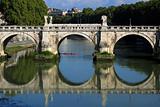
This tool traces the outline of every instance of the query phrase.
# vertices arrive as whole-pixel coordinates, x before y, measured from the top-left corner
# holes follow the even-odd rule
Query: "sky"
[[[147,0],[45,0],[46,4],[47,2],[48,7],[56,8],[61,9],[70,9],[74,7],[80,8],[81,9],[89,7],[94,9],[98,7],[103,7],[110,6],[114,5],[115,6],[123,4],[124,4],[128,3],[126,4],[134,3],[140,1],[149,1]]]

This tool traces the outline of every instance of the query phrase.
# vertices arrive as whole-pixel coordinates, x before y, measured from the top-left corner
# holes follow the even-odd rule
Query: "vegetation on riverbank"
[[[18,52],[19,51],[24,50],[28,48],[34,47],[34,45],[26,45],[24,46],[20,45],[16,45],[11,47],[6,47],[5,52],[9,55],[11,55]]]
[[[56,63],[58,56],[53,54],[54,53],[52,53],[48,51],[43,51],[39,53],[37,52],[33,52],[33,56],[35,60],[39,61],[50,62]]]
[[[31,56],[34,57],[32,58],[38,61],[42,61],[51,63],[50,62],[56,63],[56,62],[58,58],[58,56],[53,54],[54,53],[52,53],[48,51],[43,51],[39,53],[37,52],[32,52]],[[24,50],[28,48],[32,48],[35,46],[33,45],[28,45],[22,46],[18,45],[20,46],[14,45],[16,46],[8,47],[5,49],[5,53],[7,53],[7,55],[11,55],[17,53],[19,51]],[[2,57],[1,59],[6,59]]]
[[[94,59],[96,61],[100,61],[107,60],[110,61],[108,60],[112,61],[114,59],[114,55],[110,53],[106,52],[97,52],[96,54],[95,52]]]

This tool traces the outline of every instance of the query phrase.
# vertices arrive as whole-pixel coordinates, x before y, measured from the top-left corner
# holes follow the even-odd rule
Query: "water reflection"
[[[37,69],[36,65],[37,66],[35,62],[32,59],[32,58],[27,55],[24,55],[25,53],[27,54],[28,51],[22,51],[18,53],[17,54],[16,58],[14,55],[13,57],[15,57],[15,61],[12,61],[12,59],[13,58],[9,59],[10,60],[6,62],[6,65],[4,69],[4,74],[3,72],[4,77],[8,82],[18,85],[22,85],[26,84],[32,80],[36,74],[37,73]],[[26,59],[27,57],[27,61]],[[24,54],[21,54],[22,53]]]
[[[44,106],[48,107],[65,106],[69,106],[73,107],[77,105],[78,107],[85,106],[102,107],[109,106],[114,107],[113,100],[117,102],[120,98],[118,105],[124,105],[124,100],[129,106],[130,96],[133,98],[132,103],[134,104],[138,102],[134,99],[138,97],[145,99],[146,96],[149,99],[157,99],[159,98],[157,94],[159,93],[159,89],[156,88],[157,82],[155,81],[159,81],[159,77],[152,75],[156,72],[159,75],[155,70],[156,64],[151,61],[146,62],[152,66],[146,73],[146,69],[139,68],[139,64],[134,64],[139,62],[139,61],[128,60],[124,60],[122,64],[117,61],[123,60],[118,59],[111,63],[107,62],[100,62],[90,65],[94,68],[93,72],[87,73],[87,80],[81,70],[77,71],[77,72],[82,72],[83,76],[79,73],[76,78],[74,77],[76,74],[69,75],[66,77],[64,75],[59,73],[63,71],[58,71],[58,68],[60,68],[60,63],[58,66],[54,64],[48,68],[44,67],[46,65],[41,66],[41,63],[38,63],[37,66],[33,66],[37,69],[30,68],[31,65],[27,63],[31,60],[27,56],[25,60],[26,65],[31,71],[34,70],[38,71],[29,75],[25,87],[23,84],[19,84],[19,82],[14,82],[15,85],[9,85],[11,84],[4,83],[3,78],[8,78],[6,77],[11,75],[1,75],[0,84],[1,85],[0,104],[6,106],[14,106],[12,107],[21,106],[29,106],[33,107],[35,106],[44,107]],[[146,75],[137,81],[139,82],[149,76],[150,76],[149,81],[145,82],[145,81],[138,84],[134,84],[133,88],[129,83],[132,79],[130,80],[131,77],[130,72],[138,72],[136,75],[140,78],[139,74],[140,75]],[[132,71],[125,72],[130,76],[124,81],[126,82],[120,80],[126,79],[122,76],[119,76],[117,69],[115,66],[124,66],[129,69],[132,69]],[[16,72],[17,69],[12,69],[12,71],[9,71],[11,66],[7,66],[7,63],[1,64],[1,68],[6,67],[2,72]],[[68,80],[73,83],[81,81],[84,83],[74,85],[64,81],[64,77],[71,80]],[[22,69],[23,67],[19,62],[25,57],[20,57],[16,67],[21,65]],[[31,77],[36,77],[32,83],[29,83]],[[18,79],[13,81],[18,81],[21,76],[16,76]],[[154,101],[154,103],[159,104],[159,101]],[[154,93],[156,95],[147,95]],[[149,72],[149,70],[154,71],[154,72]],[[145,104],[142,102],[140,103],[143,105]],[[85,62],[84,65],[89,62]],[[10,74],[14,75],[16,74],[12,73]],[[132,64],[136,67],[134,68]],[[12,79],[12,77],[7,77]],[[21,74],[21,72],[17,72]],[[20,85],[18,87],[16,85]],[[73,80],[70,79],[74,78]],[[75,60],[76,62],[76,57]],[[84,71],[87,72],[89,71]],[[88,81],[89,78],[89,83]]]
[[[123,107],[159,107],[160,103],[160,98],[159,94],[155,95],[157,94],[108,94],[108,98],[107,107],[118,107],[116,106],[120,107],[118,106]]]
[[[74,85],[78,84],[76,85],[78,85],[82,84],[86,82],[92,78],[94,74],[93,62],[92,61],[92,56],[85,57],[69,56],[65,57],[65,56],[63,57],[62,55],[61,59],[62,59],[59,64],[59,71],[61,75],[62,73],[62,77],[66,80],[67,83],[67,81]]]
[[[9,83],[17,85],[24,85],[30,82],[34,79],[37,74],[43,70],[44,70],[49,68],[54,65],[53,64],[47,63],[45,65],[40,62],[37,61],[33,59],[33,57],[31,55],[34,50],[34,49],[31,48],[26,50],[20,51],[17,53],[13,55],[11,55],[13,56],[6,61],[2,63],[4,63],[4,68],[3,73],[4,79],[8,81]]]
[[[14,62],[13,64],[6,62],[1,63],[1,78],[7,79],[6,80],[10,83],[12,83],[16,85],[23,85],[29,83],[34,77],[38,75],[38,76],[35,80],[36,82],[37,80],[39,84],[42,84],[42,88],[46,88],[43,85],[45,81],[48,81],[44,84],[53,84],[51,85],[57,84],[60,82],[64,82],[64,84],[73,85],[80,85],[85,84],[88,80],[92,81],[89,83],[93,83],[91,87],[95,87],[95,89],[99,89],[99,85],[101,88],[106,89],[111,88],[112,86],[116,87],[117,83],[125,84],[124,86],[128,85],[137,85],[142,84],[152,76],[157,78],[158,80],[160,76],[156,76],[159,74],[159,71],[155,71],[160,67],[153,61],[149,61],[142,59],[137,60],[133,59],[117,59],[113,62],[98,62],[94,64],[93,65],[92,58],[92,57],[85,57],[62,56],[64,62],[60,61],[58,65],[45,63],[46,64],[39,62],[35,61],[32,57],[29,56],[28,51],[26,51],[27,55],[25,56],[19,57],[19,59],[16,64]],[[151,87],[148,88],[154,89],[155,87],[153,86]],[[121,89],[121,87],[118,88]]]
[[[103,107],[110,106],[108,107],[121,106],[125,107],[130,106],[144,106],[149,107],[155,105],[160,105],[159,96],[160,90],[160,71],[159,73],[160,66],[156,62],[148,60],[140,59],[117,59],[112,62],[106,62],[108,61],[93,63],[93,59],[91,54],[77,55],[61,55],[61,58],[58,64],[46,63],[35,61],[26,50],[26,55],[21,54],[13,59],[18,59],[13,61],[2,62],[0,68],[0,105],[7,107],[11,106],[14,107],[20,106],[27,107],[58,107],[67,107],[65,106],[74,107],[89,107],[87,106],[96,107]],[[147,103],[144,102],[147,101]]]
[[[93,57],[92,55],[94,52],[94,45],[89,42],[89,41],[84,38],[83,39],[79,38],[75,38],[80,40],[77,40],[73,39],[74,35],[71,39],[66,38],[61,44],[59,48],[61,55],[59,63],[59,73],[65,82],[71,85],[80,85],[88,81],[93,77],[95,69],[94,71],[93,61]]]
[[[149,78],[152,73],[153,69],[153,66],[156,64],[152,61],[147,60],[147,61],[144,59],[134,59],[130,58],[132,59],[126,58],[117,58],[115,61],[114,66],[115,72],[118,78],[122,81],[131,85],[136,85],[141,83],[145,81]]]

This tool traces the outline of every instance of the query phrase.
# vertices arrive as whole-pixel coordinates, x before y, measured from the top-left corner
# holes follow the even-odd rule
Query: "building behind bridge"
[[[69,10],[64,10],[53,8],[48,8],[48,14],[50,15],[57,16],[61,16],[72,15],[77,13],[81,13],[83,11],[75,7]]]

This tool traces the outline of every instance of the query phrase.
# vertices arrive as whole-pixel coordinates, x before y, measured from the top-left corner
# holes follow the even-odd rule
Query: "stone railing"
[[[59,32],[57,31],[68,32],[72,32],[76,31],[77,32],[94,31],[146,31],[144,32],[149,31],[147,32],[152,31],[160,31],[160,26],[103,26],[100,24],[50,24],[52,25],[42,26],[0,26],[0,31],[55,31]]]
[[[160,26],[102,26],[101,32],[102,31],[149,31],[147,32],[152,31],[159,31],[160,30]]]
[[[101,27],[101,25],[99,24],[51,24],[53,25],[43,26],[0,26],[0,31],[68,31],[66,32],[71,31],[99,31]]]
[[[65,31],[63,32],[68,31],[69,33],[69,31],[73,32],[71,31],[80,31],[78,32],[83,31],[100,31],[101,27],[101,24],[51,24],[53,25],[45,26],[44,25],[44,30],[47,31]]]
[[[43,26],[0,26],[0,31],[42,31],[43,30]]]

